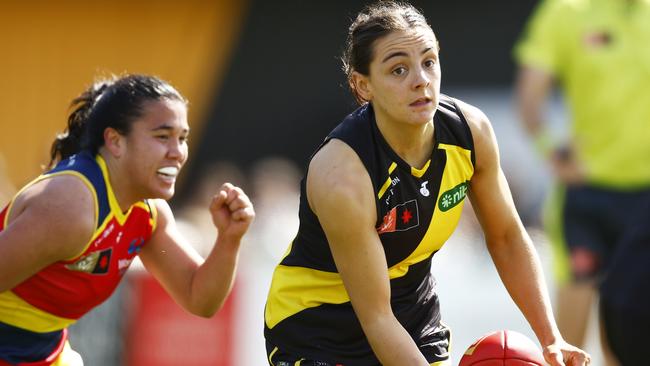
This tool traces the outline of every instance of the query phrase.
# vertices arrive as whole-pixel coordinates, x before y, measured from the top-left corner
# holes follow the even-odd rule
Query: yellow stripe
[[[109,173],[105,162],[101,155],[97,153],[96,160],[100,167],[105,183],[109,204],[110,209],[113,214],[120,225],[123,225],[131,210],[133,206],[128,209],[127,213],[123,213],[116,198],[114,193],[110,182]]]
[[[378,193],[378,199],[381,199],[392,182],[392,180],[389,176],[383,185]]]
[[[421,178],[425,173],[429,167],[430,165],[431,160],[429,159],[426,163],[421,169],[417,169],[413,167],[411,167],[411,174],[416,177],[419,178]]]
[[[283,255],[281,261],[285,259],[285,257],[289,255],[291,251],[293,244],[293,239],[290,243],[290,244]]]
[[[459,146],[441,143],[439,145],[438,143],[438,148],[443,150],[450,151],[455,151],[468,156],[471,156],[471,150],[465,149]]]
[[[155,205],[155,200],[148,200],[149,204],[148,206],[151,211],[151,217],[150,221],[152,228],[152,232],[155,232],[157,225],[157,215],[158,217],[157,209]]]
[[[450,361],[451,360],[445,360],[441,361],[438,361],[430,364],[430,366],[450,366],[452,365]]]
[[[275,270],[270,290],[270,296],[265,309],[265,320],[268,327],[272,328],[282,320],[305,309],[319,306],[324,303],[341,304],[349,301],[349,297],[338,273],[315,270],[310,268],[291,266],[278,265]]]
[[[111,213],[116,219],[120,226],[123,226],[132,211],[134,207],[139,207],[150,213],[149,206],[143,201],[139,201],[129,207],[128,211],[126,213],[122,212],[114,192],[110,183],[109,173],[105,162],[101,155],[97,153],[96,160],[103,174],[104,179]],[[108,215],[109,217],[112,215]]]
[[[297,360],[294,364],[294,366],[300,366],[302,360],[303,362],[304,358],[299,359],[301,360]]]
[[[49,332],[63,329],[76,322],[76,320],[56,316],[39,309],[29,304],[11,291],[0,292],[0,321],[13,326],[36,332]]]
[[[268,358],[269,362],[271,366],[274,366],[274,364],[272,360],[272,358],[277,351],[278,351],[278,347],[274,347],[273,351],[270,354]]]
[[[397,165],[394,161],[393,161],[389,167],[388,172],[389,176],[385,182],[382,186],[378,193],[378,199],[381,199],[382,197],[390,186],[392,182],[392,180],[390,176],[395,169]]]
[[[394,162],[393,161],[389,167],[388,172],[390,175],[394,171],[397,166],[398,165]]]

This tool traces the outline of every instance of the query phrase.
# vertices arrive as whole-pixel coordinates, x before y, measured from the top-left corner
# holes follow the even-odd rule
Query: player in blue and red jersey
[[[231,289],[241,240],[255,215],[251,202],[241,189],[225,183],[213,198],[209,210],[219,234],[214,248],[205,261],[187,244],[176,228],[174,217],[166,200],[172,197],[177,175],[187,159],[187,138],[189,131],[186,100],[169,84],[155,77],[139,75],[129,76],[98,82],[73,101],[66,132],[57,138],[52,147],[50,169],[22,189],[0,213],[0,365],[76,366],[83,364],[80,356],[72,351],[67,341],[67,327],[110,296],[135,256],[139,256],[146,267],[180,305],[193,314],[210,317],[220,308]]]

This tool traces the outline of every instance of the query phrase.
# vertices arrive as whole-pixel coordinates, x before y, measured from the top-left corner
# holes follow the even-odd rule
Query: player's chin
[[[410,111],[408,118],[409,122],[414,125],[423,125],[428,123],[432,121],[435,113],[435,109],[422,108],[424,109]]]
[[[413,115],[409,120],[410,124],[420,126],[424,125],[432,121],[433,119],[433,113],[421,113],[419,114]]]
[[[160,188],[159,188],[151,192],[150,198],[154,198],[167,200],[171,199],[174,195],[175,191],[175,186],[170,186],[172,187]]]

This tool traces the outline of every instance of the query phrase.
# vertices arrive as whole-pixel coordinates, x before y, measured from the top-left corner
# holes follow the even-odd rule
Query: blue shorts
[[[596,265],[587,273],[579,273],[572,267],[574,280],[600,280],[610,265],[615,249],[622,238],[633,218],[642,214],[642,203],[650,194],[650,189],[631,191],[613,190],[590,186],[568,186],[566,190],[562,216],[562,223],[565,241],[570,253],[582,248],[596,257]]]

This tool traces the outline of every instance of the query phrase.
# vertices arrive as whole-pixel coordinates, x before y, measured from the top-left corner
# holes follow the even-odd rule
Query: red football
[[[472,344],[466,351],[460,361],[459,366],[539,366],[546,365],[541,352],[535,343],[523,334],[510,330],[502,330],[490,333],[482,337]]]

